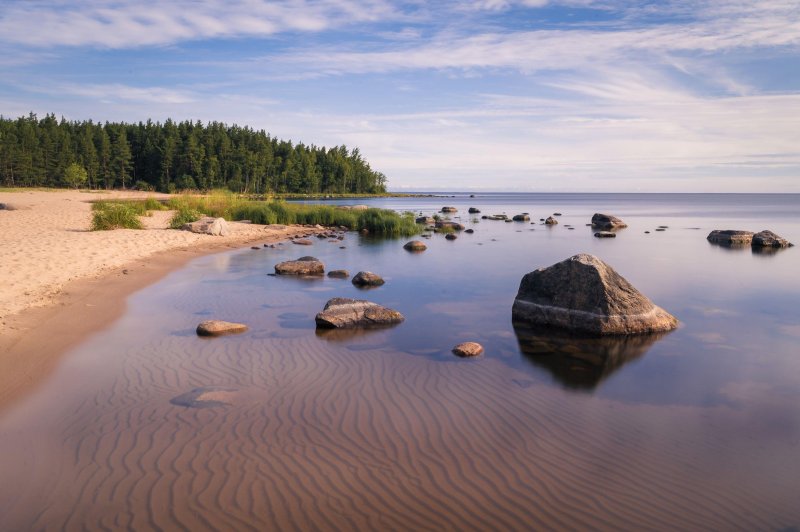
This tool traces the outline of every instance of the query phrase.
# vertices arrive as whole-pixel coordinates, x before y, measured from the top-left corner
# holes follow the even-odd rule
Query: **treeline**
[[[8,186],[62,187],[79,185],[91,188],[132,188],[170,192],[181,189],[209,189],[226,188],[235,192],[256,194],[283,193],[385,193],[386,177],[370,168],[357,149],[349,150],[344,146],[329,148],[312,146],[277,139],[260,130],[214,122],[204,125],[200,122],[140,122],[136,124],[58,120],[52,113],[40,119],[34,113],[14,120],[0,117],[0,182]]]

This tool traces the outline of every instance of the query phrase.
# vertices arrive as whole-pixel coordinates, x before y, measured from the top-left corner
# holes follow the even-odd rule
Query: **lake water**
[[[377,240],[349,233],[343,242],[318,240],[310,247],[288,244],[260,250],[244,249],[201,258],[131,297],[127,315],[64,356],[58,369],[32,395],[0,415],[0,529],[341,529],[608,529],[798,530],[800,523],[800,257],[797,247],[770,253],[720,247],[705,241],[711,229],[771,230],[800,244],[800,195],[479,194],[441,198],[390,198],[354,202],[430,215],[446,204],[459,208],[451,217],[476,230],[451,241],[433,234],[424,253],[403,251],[404,239]],[[510,309],[523,274],[582,252],[596,254],[682,323],[679,329],[666,335],[599,340],[513,327]],[[313,317],[330,297],[365,298],[401,311],[407,321],[387,330],[316,332]],[[348,280],[287,278],[267,275],[279,261],[313,254],[330,269],[367,270],[382,274],[387,284],[371,290],[356,289]],[[246,334],[207,340],[194,335],[196,323],[211,318],[248,323]],[[596,239],[587,224],[595,211],[618,215],[629,224],[615,239]],[[533,223],[488,221],[466,212],[473,205],[485,214],[530,212]],[[479,341],[487,351],[477,360],[456,359],[449,350],[461,341]],[[538,222],[555,212],[563,213],[552,228]]]

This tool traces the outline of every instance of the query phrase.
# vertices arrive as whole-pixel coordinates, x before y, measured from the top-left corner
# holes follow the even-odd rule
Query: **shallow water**
[[[349,233],[344,242],[316,241],[312,248],[287,244],[271,249],[245,249],[202,258],[131,297],[127,315],[65,356],[58,370],[30,397],[0,415],[0,529],[62,528],[411,529],[787,529],[800,526],[800,356],[800,289],[798,247],[766,255],[711,245],[704,239],[711,229],[770,229],[797,243],[800,239],[799,195],[528,195],[478,194],[474,197],[370,199],[377,206],[431,213],[448,204],[459,208],[455,217],[476,231],[450,242],[435,234],[422,254],[403,251],[404,240],[374,240]],[[659,337],[593,340],[513,327],[510,309],[522,275],[580,252],[597,254],[655,302],[681,319],[680,329]],[[330,297],[366,298],[401,311],[407,320],[395,328],[357,332],[316,332],[313,317]],[[311,280],[267,276],[276,262],[309,254],[324,260],[327,269],[371,270],[387,279],[383,287],[360,291],[347,281],[326,278]],[[196,337],[193,327],[208,317],[248,323],[250,332],[211,340]],[[597,211],[618,215],[630,225],[614,239],[595,239],[586,224]],[[449,353],[452,346],[467,339],[483,343],[487,353],[478,360],[459,360]],[[465,212],[472,205],[484,214],[529,212],[535,223],[485,221]],[[560,211],[559,226],[546,227],[537,220]]]

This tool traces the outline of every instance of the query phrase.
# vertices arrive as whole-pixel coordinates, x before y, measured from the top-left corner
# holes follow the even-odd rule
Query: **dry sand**
[[[305,228],[230,223],[231,234],[225,238],[168,229],[171,211],[154,212],[151,217],[142,217],[146,230],[91,231],[91,201],[125,198],[161,197],[157,194],[136,192],[93,192],[34,190],[22,190],[13,192],[0,192],[0,203],[11,206],[14,210],[0,210],[0,405],[30,383],[36,382],[52,365],[58,353],[77,342],[89,332],[110,322],[124,310],[125,296],[150,283],[194,257],[219,250],[238,247],[251,242],[276,242],[310,230]]]

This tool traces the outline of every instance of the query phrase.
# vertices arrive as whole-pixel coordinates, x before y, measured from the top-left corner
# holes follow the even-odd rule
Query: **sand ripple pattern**
[[[726,446],[724,438],[678,443],[672,427],[702,423],[702,414],[690,408],[660,412],[651,408],[588,398],[580,407],[560,400],[560,391],[542,384],[515,385],[524,376],[488,356],[479,361],[438,362],[385,349],[354,350],[304,334],[266,340],[258,334],[203,342],[189,334],[175,334],[125,353],[110,354],[93,379],[103,384],[81,383],[88,392],[64,403],[53,419],[36,420],[42,437],[16,442],[9,433],[3,434],[3,453],[15,452],[19,460],[1,466],[0,527],[5,530],[39,529],[152,530],[644,530],[683,529],[747,530],[778,529],[800,524],[800,510],[787,493],[796,480],[797,464],[776,467],[773,492],[755,489],[729,476],[730,466],[744,450]],[[173,398],[206,385],[225,393],[224,406],[193,408],[170,403]]]

